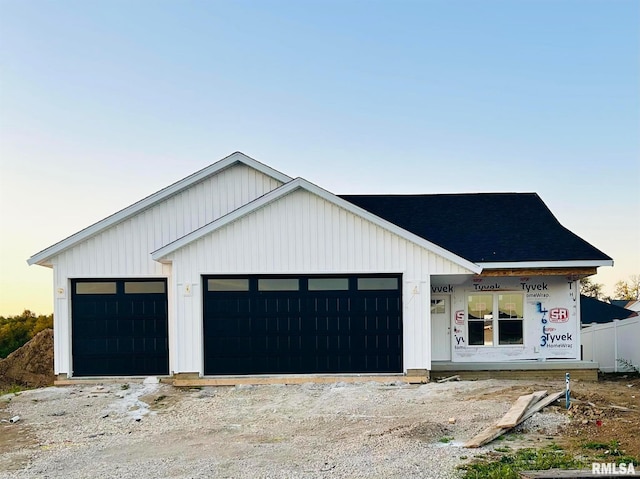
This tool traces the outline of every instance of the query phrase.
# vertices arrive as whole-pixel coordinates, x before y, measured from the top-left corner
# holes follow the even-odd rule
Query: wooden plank
[[[468,448],[477,448],[482,446],[492,441],[496,438],[503,434],[511,428],[502,428],[495,425],[491,425],[486,428],[478,434],[471,439],[465,443],[463,447]]]
[[[568,276],[573,276],[579,278],[596,274],[596,268],[586,267],[581,268],[550,268],[528,269],[499,269],[483,270],[481,274],[475,277],[494,277],[517,276],[545,276],[549,275]]]
[[[362,375],[340,376],[321,376],[309,375],[307,376],[266,376],[254,377],[250,376],[242,377],[237,376],[221,377],[212,377],[196,379],[173,379],[173,386],[183,387],[220,386],[254,385],[290,384],[290,385],[310,383],[325,384],[330,384],[342,382],[347,383],[360,383],[367,382],[390,383],[411,383],[419,379],[417,376],[406,376],[402,375],[392,376]]]
[[[527,394],[519,397],[508,411],[496,424],[497,427],[506,428],[514,427],[518,422],[518,421],[524,414],[534,401],[534,394]]]
[[[494,425],[488,427],[480,433],[465,443],[463,447],[468,448],[478,448],[492,441],[513,428],[500,428]],[[565,391],[561,391],[550,395],[532,405],[519,420],[516,426],[520,424],[532,416],[537,412],[546,407],[565,395]]]
[[[441,383],[452,381],[456,381],[460,380],[460,376],[459,375],[455,375],[453,376],[452,376],[440,379],[436,382]]]
[[[547,390],[542,390],[540,391],[536,391],[532,393],[534,395],[535,399],[534,403],[533,404],[537,403],[540,400],[546,396],[547,396],[548,392]]]
[[[534,404],[528,409],[519,421],[518,424],[520,424],[537,412],[555,402],[560,398],[565,396],[565,391],[559,391],[548,396]]]

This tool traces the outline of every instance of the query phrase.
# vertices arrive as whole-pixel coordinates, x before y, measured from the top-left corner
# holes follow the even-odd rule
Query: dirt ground
[[[586,441],[609,444],[616,440],[620,445],[621,453],[640,459],[640,379],[637,375],[633,376],[625,375],[610,375],[596,384],[592,383],[578,383],[573,385],[571,396],[582,402],[574,402],[567,414],[571,417],[572,421],[563,431],[562,436],[563,444],[575,450]],[[612,407],[611,405],[629,409],[628,410]]]
[[[393,477],[456,478],[461,473],[455,468],[479,454],[504,446],[505,441],[496,441],[480,449],[464,449],[461,444],[502,416],[518,396],[536,390],[560,391],[564,382],[482,380],[420,385],[364,383],[218,387],[180,389],[162,384],[138,382],[30,390],[0,397],[0,478],[63,477],[67,479],[90,477],[146,478],[245,477]],[[561,405],[549,407],[523,424],[519,433],[507,439],[510,447],[538,447],[553,441],[579,452],[586,441],[618,442],[627,455],[639,456],[640,379],[619,378],[595,383],[573,381],[573,396],[580,401],[567,412]],[[7,421],[18,414],[21,419],[14,424]],[[629,409],[610,408],[611,404]]]
[[[167,385],[134,383],[37,389],[3,397],[0,421],[18,415],[22,418],[16,423],[0,422],[0,478],[63,477],[67,479],[93,477],[143,478],[244,477],[310,478],[323,477],[391,477],[456,478],[461,474],[455,468],[476,453],[462,447],[462,443],[508,411],[512,399],[529,386],[520,382],[488,380],[419,385],[366,383],[350,384],[314,384],[177,389]],[[566,420],[562,414],[549,412],[536,418],[529,436],[532,443],[541,439],[538,428],[555,429]]]

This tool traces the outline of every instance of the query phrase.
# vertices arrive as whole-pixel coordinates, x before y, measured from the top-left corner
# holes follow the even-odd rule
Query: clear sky
[[[317,0],[191,1],[141,0],[65,1],[0,0],[0,315],[19,314],[25,307],[42,314],[52,312],[52,270],[26,264],[26,258],[112,213],[238,150],[291,176],[301,176],[335,193],[538,192],[562,224],[614,258],[615,266],[602,268],[594,279],[612,293],[615,281],[640,273],[640,2],[636,0],[515,1],[457,0]]]

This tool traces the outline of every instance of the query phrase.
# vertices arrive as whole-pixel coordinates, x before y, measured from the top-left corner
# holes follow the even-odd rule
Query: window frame
[[[524,348],[526,344],[525,331],[525,301],[524,294],[518,291],[479,291],[471,290],[465,292],[465,314],[467,339],[469,347],[491,348],[499,348],[512,347]],[[492,317],[491,319],[469,319],[469,298],[472,296],[484,295],[492,297],[491,309],[489,310]],[[516,295],[521,298],[522,310],[522,317],[516,317],[500,318],[500,311],[499,307],[500,299],[500,295]],[[522,341],[519,343],[500,343],[500,321],[520,321],[522,326]],[[471,335],[469,326],[471,322],[484,323],[485,327],[488,322],[491,322],[492,332],[492,344],[471,344]]]

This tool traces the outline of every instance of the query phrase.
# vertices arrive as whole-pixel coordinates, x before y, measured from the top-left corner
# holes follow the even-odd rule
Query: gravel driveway
[[[505,413],[516,396],[542,386],[525,381],[468,381],[419,385],[366,383],[215,387],[181,389],[147,380],[143,382],[38,389],[0,397],[0,478],[243,478],[340,478],[345,477],[450,478],[459,477],[456,466],[494,444],[478,450],[463,449],[461,444]],[[545,434],[566,420],[563,414],[547,412],[535,416],[524,425],[533,431],[543,427]],[[563,387],[559,383],[545,385],[551,392]],[[13,416],[21,416],[16,424],[6,421]]]

